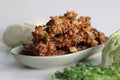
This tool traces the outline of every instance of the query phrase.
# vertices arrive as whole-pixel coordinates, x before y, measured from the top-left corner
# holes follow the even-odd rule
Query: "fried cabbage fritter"
[[[32,32],[33,38],[32,43],[28,44],[23,44],[24,49],[20,53],[20,54],[36,56],[54,56],[61,55],[70,54],[74,52],[89,48],[103,43],[106,41],[106,37],[105,37],[104,33],[103,33],[92,27],[91,23],[91,19],[90,17],[86,17],[82,16],[77,18],[77,13],[73,12],[75,11],[72,11],[68,12],[62,16],[53,16],[49,17],[51,18],[45,25],[41,26],[36,26],[34,32]]]

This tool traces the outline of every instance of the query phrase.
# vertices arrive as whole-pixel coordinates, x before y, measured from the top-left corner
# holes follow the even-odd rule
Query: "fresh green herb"
[[[120,80],[120,68],[118,67],[113,66],[103,67],[95,66],[91,64],[78,63],[80,64],[76,64],[75,66],[67,67],[62,71],[64,72],[57,71],[54,75],[53,74],[54,78],[53,80],[59,79],[60,80]]]

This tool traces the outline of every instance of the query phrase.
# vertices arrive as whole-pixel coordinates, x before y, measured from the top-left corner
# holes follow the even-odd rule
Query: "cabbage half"
[[[7,46],[12,48],[18,46],[19,45],[23,45],[21,44],[27,43],[32,41],[32,35],[31,31],[32,33],[35,29],[35,25],[25,23],[23,24],[15,24],[8,27],[7,28],[4,33],[3,36],[3,41]]]
[[[102,51],[102,59],[101,66],[107,66],[111,65],[120,66],[120,30],[118,30],[118,31],[112,34],[106,42]]]

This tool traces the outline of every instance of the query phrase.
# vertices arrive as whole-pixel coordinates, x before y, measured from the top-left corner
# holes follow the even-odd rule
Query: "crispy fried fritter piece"
[[[33,43],[37,43],[41,41],[42,40],[46,40],[46,39],[48,35],[48,33],[42,29],[44,27],[40,26],[36,27],[38,26],[35,27],[35,32],[32,32],[33,38]]]
[[[66,33],[69,29],[69,27],[70,23],[68,19],[66,18],[57,17],[55,16],[56,17],[51,17],[51,20],[46,24],[47,28],[47,31],[50,35],[51,36],[53,37],[59,34],[61,35],[62,34]]]
[[[94,46],[104,43],[106,40],[104,33],[103,33],[92,27],[91,22],[90,23],[91,18],[87,16],[87,17],[82,16],[78,18],[77,17],[77,13],[73,12],[75,11],[71,11],[69,12],[68,12],[62,16],[53,16],[49,18],[51,18],[47,23],[46,25],[42,26],[36,26],[34,32],[32,32],[33,38],[33,42],[29,44],[24,44],[24,50],[20,53],[22,54],[36,56],[50,56],[63,55],[72,53],[78,51]],[[46,26],[45,27],[45,28],[42,27]]]
[[[73,12],[75,11],[69,11],[71,12],[67,12],[67,13],[63,15],[69,19],[75,19],[77,17],[77,13]]]

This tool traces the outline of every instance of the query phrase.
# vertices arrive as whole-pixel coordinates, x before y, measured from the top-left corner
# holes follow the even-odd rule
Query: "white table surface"
[[[101,31],[105,33],[106,36],[108,36],[120,28],[120,0],[0,0],[0,80],[45,80],[47,76],[48,77],[51,76],[54,72],[58,70],[62,70],[64,67],[55,68],[51,69],[43,70],[33,69],[27,68],[23,66],[16,62],[16,61],[9,52],[9,48],[5,46],[2,42],[2,37],[3,33],[8,26],[12,24],[22,23],[26,21],[49,20],[49,16],[61,15],[65,13],[68,9],[68,11],[72,10],[76,11],[79,15],[80,16],[89,16],[93,19],[91,20],[93,27],[94,27]],[[87,59],[87,61],[88,61],[95,63],[100,63],[101,53],[99,53]]]

